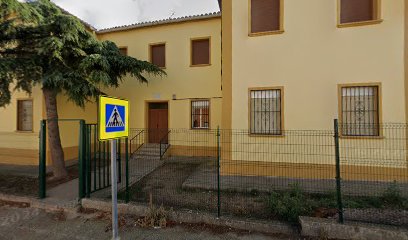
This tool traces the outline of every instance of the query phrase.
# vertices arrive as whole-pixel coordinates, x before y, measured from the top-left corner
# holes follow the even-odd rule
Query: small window
[[[282,110],[281,89],[272,89],[268,90],[250,90],[250,130],[251,134],[278,135],[282,135]]]
[[[122,55],[127,56],[128,55],[127,51],[127,47],[121,47],[120,46],[119,51]]]
[[[18,124],[17,125],[17,130],[20,131],[33,131],[33,101],[31,100],[18,100],[17,103],[17,115],[18,113],[17,120]]]
[[[354,86],[350,87],[341,87],[341,120],[342,124],[341,132],[343,136],[379,136],[379,86]]]
[[[150,62],[161,68],[165,68],[166,66],[165,46],[165,45],[166,44],[157,44],[153,45],[150,45]]]
[[[340,0],[340,24],[344,24],[357,23],[379,20],[379,12],[380,4],[379,0]]]
[[[211,39],[208,38],[204,39],[200,39],[192,40],[191,43],[191,65],[193,66],[208,65],[210,64],[210,40]]]
[[[282,0],[250,0],[250,34],[273,32],[282,31],[282,9],[283,5]]]
[[[192,101],[191,104],[191,124],[193,129],[209,129],[209,110],[210,112],[209,105],[209,101],[207,100],[201,100],[199,101]]]

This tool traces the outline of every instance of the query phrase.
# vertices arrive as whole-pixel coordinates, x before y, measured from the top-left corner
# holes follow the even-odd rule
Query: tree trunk
[[[47,117],[49,147],[50,147],[52,163],[53,172],[53,176],[55,179],[59,179],[67,177],[68,173],[65,167],[64,153],[62,148],[60,136],[59,125],[57,119],[58,119],[57,102],[56,98],[57,94],[55,91],[48,89],[44,88],[42,89],[45,101]]]

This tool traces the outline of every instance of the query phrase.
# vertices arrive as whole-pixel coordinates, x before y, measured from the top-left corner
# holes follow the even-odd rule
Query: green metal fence
[[[118,180],[119,198],[125,201],[145,204],[150,203],[176,209],[188,209],[200,212],[209,212],[218,216],[233,215],[248,218],[295,221],[299,215],[303,215],[337,219],[341,222],[358,221],[396,225],[408,228],[408,128],[406,124],[383,124],[375,126],[377,130],[362,130],[363,133],[381,133],[381,136],[344,136],[356,127],[342,124],[335,120],[332,130],[284,130],[281,137],[252,136],[248,130],[212,130],[170,129],[165,145],[158,143],[149,143],[149,129],[131,129],[129,139],[122,139],[118,144]],[[83,191],[79,196],[109,197],[110,192],[105,190],[109,185],[109,147],[107,143],[98,141],[96,124],[83,124],[83,158],[80,153],[80,165],[84,174],[79,174]],[[45,136],[44,130],[40,136]]]

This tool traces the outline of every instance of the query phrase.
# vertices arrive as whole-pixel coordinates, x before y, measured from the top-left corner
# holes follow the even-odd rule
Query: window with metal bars
[[[195,101],[191,101],[191,125],[193,129],[209,129],[209,114],[210,108],[209,100],[199,100]]]
[[[355,86],[351,87],[341,87],[341,114],[342,126],[341,132],[343,136],[379,136],[379,86]]]
[[[250,90],[250,133],[253,134],[276,135],[282,135],[282,108],[281,89],[271,89],[267,90]]]

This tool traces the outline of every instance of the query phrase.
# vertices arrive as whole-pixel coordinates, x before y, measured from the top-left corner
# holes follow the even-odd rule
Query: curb
[[[301,233],[302,236],[311,237],[323,237],[337,239],[348,239],[371,240],[392,240],[396,239],[403,240],[408,240],[408,231],[404,229],[396,228],[398,227],[381,226],[372,224],[352,223],[339,224],[336,220],[332,219],[327,219],[308,217],[298,217],[302,228]]]
[[[54,199],[50,198],[44,199],[39,199],[31,197],[15,196],[16,195],[2,194],[0,192],[0,201],[11,202],[15,203],[26,204],[30,207],[41,209],[47,211],[57,211],[72,212],[76,212],[79,206],[78,202],[76,201],[64,201],[60,199]]]
[[[237,229],[257,232],[269,234],[275,234],[294,235],[298,234],[297,228],[291,225],[276,221],[263,221],[255,220],[247,221],[231,217],[225,217],[217,218],[214,216],[206,213],[178,210],[172,210],[169,214],[169,219],[176,222],[191,223],[202,223],[210,225],[221,226]],[[118,214],[132,214],[138,216],[144,216],[149,208],[145,205],[139,205],[119,203],[118,206]],[[108,201],[85,199],[82,199],[82,207],[86,209],[93,209],[111,213],[112,204]]]

